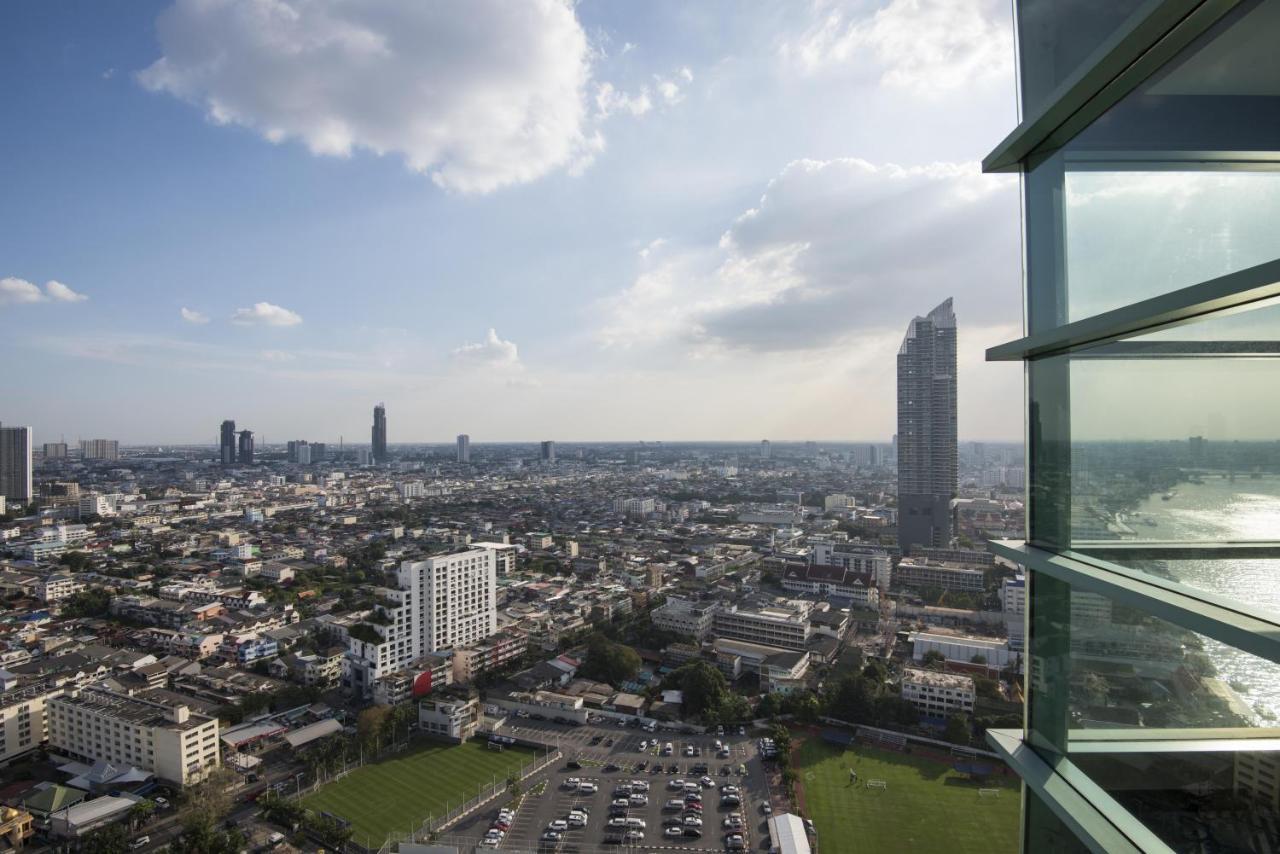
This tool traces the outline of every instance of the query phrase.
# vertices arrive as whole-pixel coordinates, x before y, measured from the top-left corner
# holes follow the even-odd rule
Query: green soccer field
[[[797,769],[808,815],[814,822],[818,833],[818,851],[822,854],[869,854],[886,851],[959,854],[1008,854],[1018,851],[1019,789],[1009,778],[995,778],[980,785],[974,784],[945,764],[908,755],[856,745],[846,749],[812,737],[801,747]],[[865,786],[867,780],[884,780],[888,788],[871,790]],[[1000,788],[999,796],[979,796],[979,788]],[[858,785],[850,785],[850,767],[858,773]]]
[[[413,746],[408,751],[358,769],[303,799],[303,806],[313,811],[333,814],[353,822],[353,841],[377,849],[391,831],[404,833],[419,826],[428,816],[444,814],[446,804],[455,805],[476,795],[479,786],[504,781],[510,774],[538,756],[533,750],[509,746],[503,751],[490,750],[483,740],[454,745],[423,741]]]

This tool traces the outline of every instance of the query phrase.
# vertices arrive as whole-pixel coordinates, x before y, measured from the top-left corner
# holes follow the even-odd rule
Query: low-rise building
[[[821,598],[836,597],[849,599],[855,607],[874,610],[879,607],[880,595],[875,575],[837,566],[811,564],[802,566],[792,566],[785,570],[781,579],[782,586],[790,592],[813,595]]]
[[[453,682],[464,684],[470,683],[480,673],[500,668],[509,662],[517,660],[529,650],[529,638],[522,631],[508,630],[496,634],[479,643],[452,651]]]
[[[715,611],[712,628],[718,637],[736,639],[781,648],[803,650],[808,644],[812,629],[809,618],[814,603],[801,600],[786,600],[757,608],[747,608],[735,606]]]
[[[656,628],[701,640],[712,628],[715,615],[721,607],[715,603],[702,603],[672,596],[665,604],[651,612],[651,622]]]
[[[474,734],[478,728],[481,717],[481,709],[478,697],[461,698],[455,697],[443,698],[432,698],[423,700],[419,704],[418,724],[420,731],[431,736],[460,742],[464,742]]]
[[[985,575],[983,570],[968,568],[954,564],[930,561],[917,558],[904,558],[893,571],[893,582],[895,586],[921,588],[927,587],[953,591],[982,593],[985,588]]]
[[[184,786],[198,782],[220,765],[217,719],[192,712],[186,704],[169,705],[89,687],[77,695],[51,698],[47,704],[49,745],[51,750],[91,762],[104,761],[120,767],[134,766],[172,784]]]
[[[973,678],[964,675],[943,673],[913,668],[905,668],[901,683],[901,697],[912,703],[923,715],[944,718],[957,713],[972,713],[976,696]]]

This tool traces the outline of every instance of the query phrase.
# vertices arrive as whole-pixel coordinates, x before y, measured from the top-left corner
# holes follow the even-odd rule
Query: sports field
[[[812,737],[800,749],[797,769],[807,814],[816,824],[819,854],[859,854],[885,851],[960,854],[1004,854],[1018,851],[1019,790],[1014,782],[1003,777],[980,784],[973,783],[944,763],[860,745],[843,748]],[[979,788],[1000,788],[999,796],[979,796]],[[867,780],[884,780],[887,788],[867,788]],[[849,769],[857,771],[858,784],[851,784]]]
[[[490,750],[481,739],[456,746],[426,741],[417,743],[404,752],[357,769],[302,800],[303,806],[317,812],[327,812],[350,821],[353,826],[353,841],[377,849],[390,831],[405,832],[418,828],[428,816],[444,814],[446,804],[455,805],[476,795],[479,786],[504,781],[513,772],[537,757],[533,750],[509,746],[503,751]]]

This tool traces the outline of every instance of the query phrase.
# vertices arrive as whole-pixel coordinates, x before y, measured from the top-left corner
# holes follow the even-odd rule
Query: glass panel
[[[1274,50],[1274,33],[1280,30],[1280,0],[1245,1],[1181,52],[1176,59],[1059,149],[1027,159],[1026,201],[1029,332],[1036,332],[1280,258],[1280,230],[1271,227],[1280,215],[1280,51]]]
[[[1117,31],[1134,10],[1143,4],[1143,0],[1021,0],[1017,5],[1021,91],[1024,114],[1029,114],[1042,106],[1050,93],[1084,62],[1113,32]]]
[[[1070,747],[1081,731],[1124,731],[1142,729],[1247,729],[1254,733],[1280,733],[1273,725],[1277,720],[1275,685],[1280,684],[1280,666],[1093,593],[1035,573],[1031,593],[1032,619],[1028,670],[1029,743],[1048,759]]]
[[[1023,851],[1050,854],[1087,854],[1089,849],[1081,843],[1034,792],[1024,787],[1025,819],[1025,842]]]
[[[1280,800],[1280,752],[1272,749],[1247,752],[1154,752],[1094,755],[1073,755],[1073,762],[1175,852],[1221,851],[1226,852],[1275,851],[1280,844],[1280,828],[1275,817]]]

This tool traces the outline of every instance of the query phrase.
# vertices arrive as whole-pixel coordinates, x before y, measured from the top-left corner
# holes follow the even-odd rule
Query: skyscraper
[[[765,439],[760,442],[760,459],[770,459],[772,454],[770,440]]]
[[[233,465],[236,460],[236,426],[234,420],[227,419],[222,422],[220,430],[220,460],[223,465]]]
[[[43,456],[45,460],[67,459],[68,455],[68,445],[64,442],[56,443],[44,443],[43,448]]]
[[[554,464],[556,460],[555,441],[541,441],[541,460],[546,463],[550,464]]]
[[[470,437],[466,434],[461,434],[457,436],[457,462],[462,463],[470,463]]]
[[[30,502],[33,496],[32,479],[32,432],[30,427],[0,427],[0,493],[9,503]]]
[[[380,464],[386,462],[387,458],[386,421],[385,404],[379,403],[373,410],[372,443],[372,459],[375,464]]]
[[[958,477],[957,426],[956,325],[950,297],[925,316],[912,319],[897,356],[898,451],[898,544],[905,553],[913,546],[948,546],[951,538],[950,502],[956,493]]]
[[[238,456],[237,454],[238,462],[243,465],[253,465],[254,447],[253,432],[247,429],[239,431]]]

